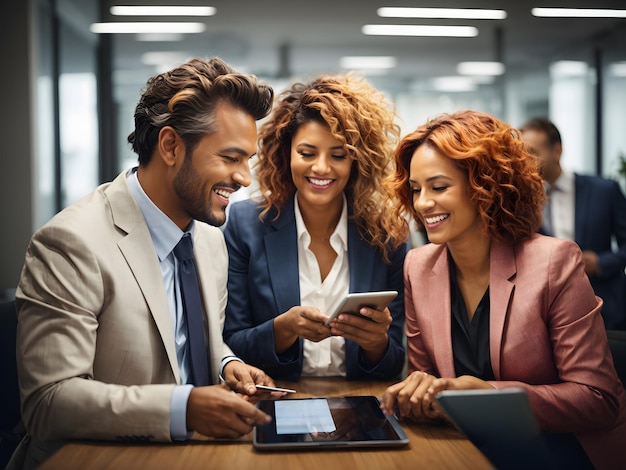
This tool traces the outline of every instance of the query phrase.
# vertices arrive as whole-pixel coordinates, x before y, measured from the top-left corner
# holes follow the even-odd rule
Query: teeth
[[[215,189],[214,192],[223,197],[228,199],[230,197],[231,193],[232,192],[221,189]]]
[[[450,216],[446,214],[447,215],[441,215],[433,217],[425,217],[425,221],[429,224],[433,224],[439,222],[448,218]]]
[[[333,180],[331,179],[323,179],[309,178],[309,181],[314,184],[320,186],[325,186],[331,184]]]

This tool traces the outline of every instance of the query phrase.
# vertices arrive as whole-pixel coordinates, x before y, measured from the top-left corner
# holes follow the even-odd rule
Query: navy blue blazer
[[[229,254],[228,300],[225,318],[224,339],[238,357],[263,370],[273,378],[297,381],[301,375],[303,363],[303,341],[300,337],[289,350],[277,356],[274,346],[273,321],[275,317],[300,304],[297,237],[293,198],[291,198],[278,219],[272,222],[275,212],[271,211],[261,223],[259,216],[258,202],[253,199],[232,203],[224,232]],[[357,343],[346,339],[346,374],[348,379],[392,380],[398,378],[405,362],[405,349],[403,344],[404,312],[403,264],[407,245],[403,245],[393,254],[391,264],[385,264],[379,251],[361,238],[354,221],[348,220],[348,250],[350,277],[349,292],[397,290],[399,294],[389,306],[393,321],[388,331],[389,341],[386,353],[378,364],[369,364]]]
[[[590,276],[590,280],[596,294],[604,300],[602,314],[607,328],[626,328],[626,276],[624,272],[626,265],[626,199],[616,181],[596,176],[575,174],[575,195],[574,240],[583,251],[590,250],[598,254],[602,276]],[[618,247],[617,251],[613,251],[612,240],[614,236]]]

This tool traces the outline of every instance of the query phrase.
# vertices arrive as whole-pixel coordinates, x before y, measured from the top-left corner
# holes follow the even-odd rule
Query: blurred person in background
[[[560,161],[563,150],[560,132],[552,122],[543,118],[532,118],[521,127],[523,138],[541,162],[540,170],[543,177],[548,197],[544,210],[544,220],[540,232],[559,238],[575,241],[582,250],[585,269],[596,294],[604,300],[602,314],[607,329],[626,329],[626,199],[617,181],[596,176],[584,175],[568,171],[561,167]]]

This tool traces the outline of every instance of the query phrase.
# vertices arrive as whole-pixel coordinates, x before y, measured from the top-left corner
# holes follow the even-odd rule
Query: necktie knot
[[[185,233],[173,250],[174,254],[178,260],[182,263],[194,259],[193,246],[193,242],[191,237],[189,233]]]

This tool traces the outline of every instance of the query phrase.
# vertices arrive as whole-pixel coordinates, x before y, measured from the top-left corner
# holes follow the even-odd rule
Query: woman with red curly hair
[[[402,199],[402,211],[411,213],[420,228],[424,228],[431,243],[408,252],[404,266],[408,362],[409,377],[385,390],[382,407],[388,413],[397,412],[404,418],[416,420],[446,419],[434,397],[442,390],[522,388],[527,392],[530,403],[552,451],[575,462],[575,467],[622,468],[626,460],[626,402],[624,390],[615,372],[601,314],[602,300],[596,296],[585,274],[581,251],[575,243],[537,234],[542,218],[541,211],[545,196],[536,158],[528,152],[518,131],[488,115],[470,110],[436,117],[402,139],[396,151],[396,173],[388,184]]]
[[[391,104],[361,76],[349,74],[344,76],[321,76],[306,84],[297,83],[280,95],[272,116],[259,131],[260,148],[255,168],[262,198],[232,203],[225,232],[230,261],[224,338],[236,354],[250,364],[262,364],[274,378],[297,380],[302,376],[341,376],[351,379],[390,380],[399,377],[404,364],[405,352],[403,341],[404,308],[402,268],[408,235],[407,219],[396,217],[398,201],[394,194],[386,192],[383,182],[392,173],[393,149],[400,134]],[[395,290],[400,293],[383,312],[368,308],[360,309],[367,319],[343,313],[327,327],[325,322],[347,292]]]

